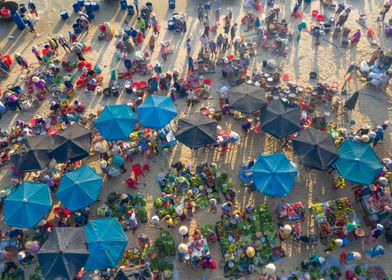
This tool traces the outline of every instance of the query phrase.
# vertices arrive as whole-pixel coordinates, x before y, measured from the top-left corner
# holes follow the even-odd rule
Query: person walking
[[[199,7],[197,9],[198,18],[200,22],[203,22],[204,16],[204,9],[202,5],[203,4],[199,4]]]
[[[72,50],[74,54],[78,57],[79,61],[85,61],[85,59],[83,55],[83,51],[82,48],[79,43],[76,43],[73,48]]]
[[[30,73],[29,64],[26,58],[21,56],[21,54],[19,53],[15,53],[15,59],[18,65],[20,65],[22,68],[22,70],[26,69],[28,73],[29,71]]]
[[[150,53],[153,53],[155,48],[155,44],[157,37],[158,36],[154,33],[153,33],[150,38],[148,43],[150,51],[152,52]]]
[[[71,52],[72,52],[72,50],[68,44],[66,39],[60,34],[58,36],[58,42],[63,48],[67,54]]]
[[[137,15],[139,15],[139,0],[134,0],[134,4],[136,11]]]
[[[188,57],[191,56],[191,49],[192,51],[191,41],[189,37],[186,42],[186,46],[187,54]]]
[[[230,31],[231,41],[232,43],[233,41],[236,36],[238,30],[238,26],[237,23],[233,23],[235,24],[231,27]]]
[[[339,16],[344,10],[345,8],[345,2],[343,1],[344,2],[340,2],[338,5],[337,9],[335,13],[335,17],[334,15],[335,21]]]
[[[32,0],[29,0],[28,4],[28,8],[31,14],[35,14],[35,15],[38,19],[38,14],[36,6],[33,2]]]
[[[385,17],[386,13],[388,13],[391,8],[392,4],[391,2],[386,2],[383,7],[380,13],[379,17],[379,21],[384,22]]]
[[[347,7],[349,8],[346,8],[344,12],[340,15],[336,24],[336,27],[342,27],[344,25],[348,18],[351,12],[351,7]]]
[[[39,52],[36,47],[36,46],[33,45],[32,48],[32,53],[33,53],[40,64],[44,64],[44,62]]]
[[[29,28],[29,32],[34,33],[36,36],[37,34],[37,33],[34,27],[34,25],[33,21],[27,18],[24,18],[25,23],[26,23]]]

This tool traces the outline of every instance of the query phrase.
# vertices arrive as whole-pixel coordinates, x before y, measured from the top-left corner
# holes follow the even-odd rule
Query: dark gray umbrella
[[[324,170],[328,168],[339,156],[338,151],[330,134],[310,127],[300,133],[297,137],[293,139],[292,143],[294,152],[298,158],[300,163],[306,166],[319,170]]]
[[[54,136],[51,149],[48,153],[58,162],[69,162],[67,161],[75,162],[88,157],[92,140],[92,132],[81,126],[77,124],[74,124],[63,131],[59,134]]]
[[[260,121],[262,130],[266,132],[279,139],[281,139],[301,129],[300,122],[300,111],[299,107],[295,107],[289,106],[285,104],[280,100],[275,100],[267,105],[266,109],[262,110],[260,117]]]
[[[192,149],[196,149],[206,145],[214,143],[217,137],[217,121],[211,119],[200,114],[199,114],[188,117],[179,119],[178,123],[178,127],[176,135],[176,139],[180,142]]]
[[[11,161],[15,166],[17,171],[22,172],[28,172],[41,170],[45,168],[51,160],[52,158],[48,153],[51,146],[51,138],[47,135],[43,136],[39,135],[40,136],[28,137],[22,141],[15,153],[11,154]]]
[[[45,241],[37,255],[38,260],[42,273],[44,279],[74,279],[77,274],[87,261],[89,254],[86,244],[86,241],[83,228],[79,227],[78,228],[72,227],[63,227],[59,228],[57,227],[49,234],[49,238]]]
[[[240,84],[240,85],[233,88],[229,89],[228,93],[229,93],[229,108],[246,114],[250,114],[255,112],[261,109],[267,105],[266,97],[264,90],[259,87],[245,83]]]
[[[344,109],[350,111],[354,109],[358,100],[359,96],[359,92],[357,91],[345,102],[344,107]]]
[[[153,279],[153,275],[152,273],[149,265],[142,265],[138,266],[129,268],[124,268],[120,269],[114,279],[115,280],[151,280]]]

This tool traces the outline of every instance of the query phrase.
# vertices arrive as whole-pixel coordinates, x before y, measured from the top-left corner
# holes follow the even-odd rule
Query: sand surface
[[[162,155],[149,161],[152,168],[150,172],[145,178],[141,179],[140,191],[146,195],[151,216],[153,199],[161,194],[155,180],[155,175],[160,172],[167,172],[170,164],[180,160],[187,162],[191,161],[194,165],[204,162],[216,162],[221,170],[228,170],[239,194],[239,201],[242,207],[251,201],[268,203],[272,212],[282,200],[287,202],[302,200],[306,206],[319,202],[346,196],[353,197],[350,187],[342,190],[334,191],[330,188],[333,176],[317,171],[306,172],[300,165],[297,181],[289,197],[283,199],[266,197],[259,193],[251,194],[241,189],[237,177],[240,163],[251,159],[260,153],[273,153],[281,150],[272,138],[251,133],[247,136],[241,135],[241,142],[223,155],[218,151],[199,152],[197,156],[181,144],[174,147],[169,159]],[[316,71],[322,79],[342,84],[344,74],[351,62],[358,62],[363,58],[368,59],[376,48],[367,41],[365,34],[355,49],[339,49],[325,41],[315,50],[311,34],[304,32],[299,43],[291,42],[287,58],[274,57],[282,69],[290,74],[290,78],[305,86],[314,82],[309,81],[309,71]],[[0,52],[4,54],[18,51],[27,57],[30,62],[36,61],[31,52],[31,44],[39,45],[47,39],[48,34],[62,34],[66,36],[76,16],[72,13],[71,0],[35,0],[39,10],[39,19],[35,20],[38,36],[17,30],[13,23],[0,23]],[[185,0],[177,0],[176,11],[186,15],[188,27],[186,37],[166,30],[167,22],[172,13],[165,0],[152,0],[157,18],[163,27],[157,41],[170,40],[173,54],[169,55],[167,62],[163,62],[157,50],[152,56],[152,61],[162,62],[164,71],[170,71],[176,68],[185,72],[186,66],[185,42],[188,36],[192,40],[194,57],[200,48],[199,38],[203,28],[197,19],[196,8],[197,1]],[[356,122],[351,129],[356,130],[365,122],[373,127],[391,118],[391,92],[386,92],[368,87],[355,78],[348,88],[352,92],[358,88],[361,92],[360,99],[352,117]],[[110,79],[109,71],[114,68],[122,69],[124,64],[115,57],[115,45],[118,39],[103,42],[97,40],[97,29],[94,25],[88,34],[84,34],[79,38],[92,46],[92,50],[86,54],[87,60],[100,65],[105,74],[105,85]],[[354,7],[346,26],[354,30],[361,28],[364,35],[366,31],[356,21],[361,11],[368,15],[368,26],[375,29],[380,46],[387,48],[392,46],[392,40],[384,37],[382,29],[376,22],[378,12],[383,4],[383,0],[348,0],[348,4]],[[301,260],[309,257],[312,251],[319,251],[323,253],[324,246],[320,245],[314,248],[290,243],[283,244],[287,257],[277,263],[278,274],[285,274],[296,269]],[[124,10],[120,10],[118,1],[101,1],[101,8],[93,22],[96,26],[99,22],[109,21],[115,30],[121,27],[125,19],[135,25],[135,18],[130,18]],[[88,95],[84,92],[78,92],[77,97],[88,105],[88,111],[94,112],[107,104],[129,102],[135,96],[123,95],[118,98],[108,98]],[[19,119],[26,120],[36,114],[46,115],[48,111],[49,99],[38,108],[23,112],[8,112],[0,119],[0,128],[7,128]],[[223,279],[223,272],[221,268],[211,272],[192,268],[188,265],[178,264],[179,279],[200,279],[203,273],[210,279]],[[212,224],[219,220],[219,215],[212,215],[205,210],[195,214],[189,225],[191,229],[207,223]],[[114,191],[121,193],[128,190],[121,182],[126,175],[112,179],[104,184],[101,198],[103,202],[109,192]],[[226,8],[230,6],[234,9],[234,20],[239,23],[241,18],[247,11],[239,0],[223,0],[222,14],[226,14]],[[208,76],[213,82],[214,91],[211,98],[201,104],[216,104],[218,94],[215,92],[227,81],[220,79],[218,66],[217,73]],[[9,84],[21,84],[25,73],[20,73],[19,67],[15,66],[12,74],[8,79],[0,81],[0,86],[4,88]],[[319,1],[313,1],[310,7],[305,8],[303,19],[309,26],[314,23],[310,16],[311,10],[320,9],[327,15],[332,12],[322,7]],[[367,261],[383,265],[387,272],[392,276],[392,269],[389,264],[392,254],[386,243],[386,255]],[[241,132],[241,121],[236,121],[231,117],[224,117],[219,124],[223,129]],[[386,134],[384,143],[375,149],[379,157],[391,156],[390,129]],[[281,16],[289,19],[294,1],[280,0],[275,4],[281,8]],[[199,111],[200,104],[188,110],[184,100],[178,100],[176,104],[180,116]],[[258,55],[252,60],[250,69],[261,69],[262,61],[271,56],[259,49]],[[302,226],[304,233],[311,233],[315,231],[314,222],[308,215]],[[346,250],[363,252],[369,247],[353,241]],[[219,262],[222,258],[219,244],[211,245],[212,256]],[[146,232],[152,237],[157,236],[158,230],[142,226],[136,233]],[[1,168],[1,186],[6,186],[9,181],[6,168]],[[71,19],[64,22],[59,19],[61,9],[67,9]],[[135,235],[128,233],[129,245],[136,245]],[[292,20],[290,26],[295,32],[300,20]],[[148,49],[147,40],[141,45],[137,46],[137,50]],[[364,215],[359,205],[355,205],[358,215]],[[144,163],[148,160],[138,156],[136,162]],[[286,154],[295,161],[290,150],[284,150]],[[255,273],[245,279],[259,279]],[[177,229],[173,229],[173,235],[179,240]],[[145,77],[135,75],[134,80],[141,80]],[[344,126],[343,120],[339,119],[339,124]],[[60,50],[60,58],[65,54]],[[211,22],[215,19],[211,13]],[[381,243],[385,243],[381,236]],[[34,67],[39,67],[35,62]]]

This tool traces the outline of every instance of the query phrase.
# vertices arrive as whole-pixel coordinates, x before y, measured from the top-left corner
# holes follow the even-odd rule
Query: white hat
[[[382,176],[383,177],[379,177],[379,179],[378,179],[381,185],[385,186],[389,185],[387,184],[389,183],[387,178]]]
[[[69,81],[72,79],[67,75],[63,77],[63,80],[65,81]]]
[[[343,240],[341,239],[335,239],[334,244],[335,242],[335,245],[340,247],[341,246],[343,245]]]
[[[128,198],[128,195],[124,193],[123,194],[122,193],[120,197],[122,201],[123,200],[124,200]]]
[[[292,227],[290,225],[286,224],[287,225],[284,225],[283,229],[283,233],[287,234],[291,234],[292,230]]]
[[[367,135],[362,135],[361,139],[362,141],[363,142],[368,143],[369,141],[369,136]]]
[[[179,243],[178,250],[180,253],[186,253],[188,250],[188,246],[186,244],[182,243],[180,245]]]
[[[39,77],[35,76],[33,76],[32,79],[33,82],[36,83],[40,81]]]
[[[352,255],[353,253],[353,258],[356,260],[360,260],[361,258],[361,254],[358,252],[353,252]]]
[[[377,223],[376,228],[381,231],[384,229],[383,225],[379,224],[378,225]]]
[[[270,263],[266,265],[264,270],[266,274],[274,274],[276,270],[276,266],[272,263]]]
[[[179,229],[179,234],[182,235],[186,235],[188,232],[188,227],[186,226],[181,226]]]
[[[364,130],[370,129],[370,128],[368,124],[364,124],[362,127],[362,129],[366,129]]]
[[[8,194],[9,193],[5,190],[1,190],[0,193],[0,198],[3,198],[7,196]]]

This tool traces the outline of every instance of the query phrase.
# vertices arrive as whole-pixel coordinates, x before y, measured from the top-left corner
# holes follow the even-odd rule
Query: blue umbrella
[[[50,209],[52,204],[52,201],[49,188],[47,184],[43,184],[31,182],[24,182],[18,186],[16,190],[9,195],[5,200],[4,204],[5,210],[4,208],[5,223],[9,226],[24,228],[32,228],[38,224],[44,217]]]
[[[94,203],[97,199],[100,193],[102,184],[102,178],[94,169],[87,165],[85,165],[80,168],[70,172],[65,173],[62,178],[59,188],[56,193],[56,197],[60,200],[65,207],[70,210],[73,211],[83,208]]]
[[[85,270],[100,270],[117,266],[121,258],[123,252],[127,244],[128,240],[118,220],[114,218],[103,218],[105,219],[90,220],[85,229],[85,234],[90,255],[85,265]]]
[[[95,123],[95,126],[103,138],[108,141],[128,140],[130,134],[133,130],[138,121],[136,116],[127,104],[122,104],[120,105],[107,105],[101,113]]]
[[[297,167],[292,163],[289,160],[283,153],[279,153],[275,154],[265,155],[260,155],[253,167],[252,167],[254,183],[259,191],[268,196],[285,196],[289,194],[294,184],[297,174]]]
[[[364,143],[360,143],[352,141],[346,140],[340,145],[338,149],[340,156],[335,162],[335,166],[340,175],[347,180],[351,182],[356,183],[363,185],[368,185],[374,182],[374,181],[383,168],[383,166],[372,148],[369,144]]]
[[[166,126],[177,114],[176,107],[170,97],[164,96],[150,95],[144,102],[144,103],[137,108],[138,117],[139,117],[142,127],[154,129],[160,129]]]

